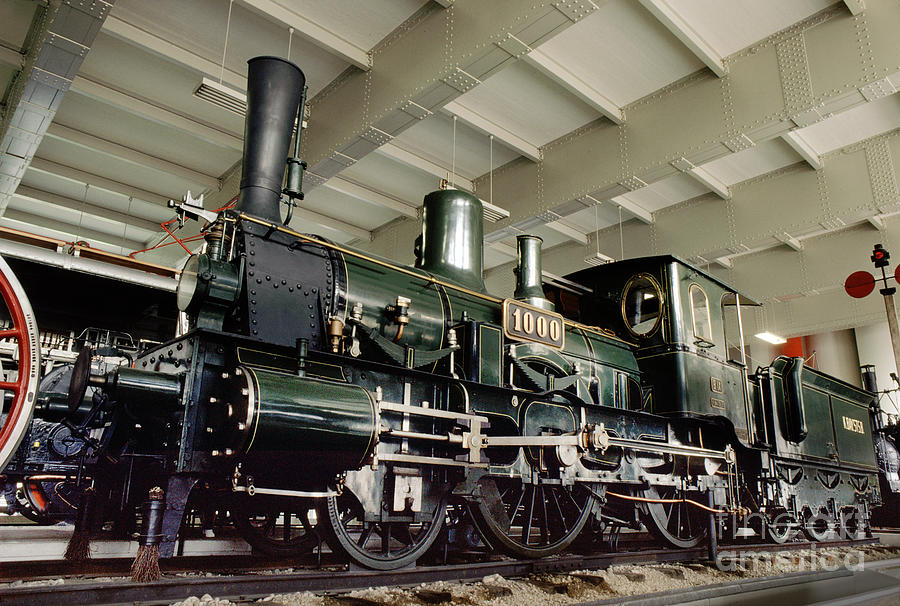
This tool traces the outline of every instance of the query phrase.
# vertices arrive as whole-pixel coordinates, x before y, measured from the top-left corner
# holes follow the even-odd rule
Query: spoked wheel
[[[519,478],[496,477],[480,480],[481,497],[472,504],[473,519],[488,542],[497,548],[515,557],[536,558],[552,555],[567,547],[576,539],[595,509],[597,499],[587,487],[581,485],[565,486],[558,484],[526,484]]]
[[[643,497],[650,500],[644,504],[645,513],[642,518],[650,533],[674,547],[683,549],[696,547],[708,533],[707,513],[686,501],[701,502],[699,493],[690,493],[676,487],[668,486],[646,488],[643,492]]]
[[[40,355],[37,325],[29,302],[20,284],[5,261],[0,257],[0,293],[6,310],[0,309],[0,318],[9,322],[8,326],[0,330],[0,340],[10,339],[15,341],[18,368],[12,377],[0,377],[0,471],[6,467],[27,432],[34,408],[40,365]]]
[[[799,525],[791,514],[783,512],[766,521],[765,532],[765,539],[776,544],[783,544],[793,540],[798,535],[799,529]]]
[[[315,530],[316,517],[315,504],[311,500],[291,498],[268,498],[264,495],[236,495],[231,508],[232,520],[238,533],[257,551],[267,556],[288,558],[308,554],[318,545],[319,540]]]
[[[834,531],[836,524],[831,516],[823,512],[819,512],[815,514],[811,513],[807,515],[803,525],[803,531],[809,540],[820,542],[834,538]]]
[[[391,570],[411,565],[424,555],[438,537],[445,517],[446,497],[441,498],[419,521],[403,520],[404,516],[396,516],[395,521],[367,521],[364,510],[359,501],[346,487],[341,495],[320,501],[318,516],[330,546],[336,551],[344,553],[355,563],[361,566],[378,570]]]
[[[846,510],[841,512],[839,526],[839,539],[856,540],[864,538],[867,534],[868,529],[863,511],[856,509]]]

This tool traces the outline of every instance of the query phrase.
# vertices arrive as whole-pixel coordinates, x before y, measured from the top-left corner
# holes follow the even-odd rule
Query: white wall
[[[874,364],[876,368],[876,373],[879,390],[883,390],[896,388],[897,384],[890,378],[890,372],[897,372],[887,321],[881,322],[860,327],[854,329],[860,365]]]
[[[859,369],[860,364],[856,339],[853,330],[847,329],[810,335],[804,339],[804,357],[809,358],[815,353],[815,365],[819,370],[852,384],[861,387],[861,379]]]

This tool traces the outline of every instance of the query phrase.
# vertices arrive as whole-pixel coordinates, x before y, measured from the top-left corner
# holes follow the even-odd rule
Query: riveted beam
[[[565,236],[569,239],[585,245],[589,242],[587,235],[562,220],[557,220],[546,223],[544,226]]]
[[[501,3],[478,0],[456,0],[447,9],[435,3],[426,4],[419,13],[372,50],[372,68],[367,72],[349,73],[312,99],[308,135],[303,139],[304,153],[313,172],[330,179],[347,165],[332,158],[335,153],[357,160],[381,145],[364,136],[372,127],[392,137],[449,103],[515,59],[493,43],[509,33],[533,48],[593,12],[598,7],[589,0],[574,2],[535,3],[530,0],[509,0]],[[538,155],[529,147],[531,156]]]
[[[78,200],[26,186],[20,185],[13,197],[40,201],[67,209],[84,212],[85,214],[92,215],[106,221],[120,223],[124,225],[130,225],[153,234],[162,230],[161,224],[116,211],[84,201]],[[73,224],[72,229],[78,229]]]
[[[781,232],[774,235],[775,239],[784,244],[793,250],[799,252],[803,250],[803,243],[789,234],[785,232]]]
[[[715,78],[705,72],[695,74],[625,108],[629,121],[619,126],[600,120],[542,147],[542,162],[534,164],[518,163],[494,172],[494,193],[504,199],[517,201],[510,208],[513,222],[551,210],[558,212],[585,194],[604,200],[627,192],[630,188],[619,185],[634,176],[649,184],[677,173],[671,162],[681,157],[698,166],[733,152],[729,144],[741,137],[757,143],[778,137],[800,126],[865,103],[873,83],[894,82],[900,75],[897,68],[898,36],[889,23],[900,20],[900,5],[888,2],[871,3],[863,15],[849,16],[842,6],[827,10],[728,58],[730,69],[728,78]],[[790,62],[790,47],[802,47],[802,56]],[[835,61],[835,48],[844,50]],[[482,186],[483,177],[476,179],[476,186]]]
[[[242,137],[213,127],[194,118],[177,113],[132,93],[127,93],[82,76],[76,76],[72,83],[71,90],[93,99],[164,126],[183,132],[217,146],[238,151],[243,151],[243,141]]]
[[[718,77],[726,76],[728,69],[723,60],[722,56],[707,42],[692,27],[671,5],[670,0],[640,0],[641,5],[645,8],[674,35]]]
[[[368,54],[365,50],[348,41],[338,33],[330,30],[272,0],[237,0],[242,4],[271,21],[291,28],[314,44],[345,61],[363,70],[368,70],[370,66]]]
[[[371,240],[372,236],[371,232],[363,228],[303,207],[294,208],[292,223],[297,220],[319,224],[326,227],[340,231],[355,238],[359,238],[367,241]]]
[[[414,218],[418,216],[416,207],[394,197],[358,183],[349,180],[341,177],[333,177],[323,184],[326,187],[357,199],[390,209],[404,216],[410,217]]]
[[[857,15],[861,13],[865,10],[865,0],[844,0],[844,3],[852,15]]]
[[[496,123],[484,117],[475,110],[456,101],[451,101],[445,105],[444,109],[465,122],[475,129],[485,134],[494,136],[496,140],[529,159],[536,162],[540,160],[540,149],[536,146]]]
[[[35,156],[29,166],[29,170],[55,175],[81,183],[103,189],[126,196],[165,206],[172,197],[159,192],[152,192],[68,166]]]
[[[818,170],[823,167],[820,155],[809,144],[798,131],[791,131],[782,135],[783,140],[809,164],[813,169]]]
[[[379,154],[406,165],[437,177],[450,179],[450,170],[442,166],[409,151],[404,149],[393,143],[387,143],[376,149]],[[472,181],[456,174],[452,180],[455,185],[460,188],[469,191],[474,191],[474,185]]]
[[[220,181],[215,177],[133,149],[54,122],[48,129],[46,135],[55,138],[67,141],[76,145],[118,158],[137,165],[151,168],[169,174],[210,189],[219,189]]]
[[[132,251],[141,249],[145,247],[146,241],[142,240],[134,240],[118,235],[108,233],[43,217],[20,209],[9,208],[0,219],[0,223],[11,221],[33,225],[79,239],[92,240],[109,246],[114,249],[119,248]]]

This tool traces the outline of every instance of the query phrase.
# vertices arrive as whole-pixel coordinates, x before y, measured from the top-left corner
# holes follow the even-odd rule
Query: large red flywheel
[[[0,423],[0,474],[10,460],[27,432],[35,405],[40,368],[40,353],[37,324],[29,301],[21,285],[6,262],[0,256],[0,294],[7,309],[12,325],[0,330],[0,339],[13,339],[16,343],[17,363],[18,369],[13,380],[0,376],[0,394],[13,393],[13,398],[7,411],[5,403],[0,418],[5,417]]]

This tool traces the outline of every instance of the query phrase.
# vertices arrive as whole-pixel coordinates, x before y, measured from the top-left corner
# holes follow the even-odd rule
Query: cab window
[[[722,310],[726,347],[728,361],[736,363],[743,364],[745,359],[742,349],[743,343],[739,315],[739,309],[737,295],[734,293],[726,293],[722,299]]]
[[[691,313],[693,328],[693,335],[696,340],[708,344],[712,343],[711,325],[709,305],[707,296],[703,289],[697,284],[692,284],[690,288]]]
[[[662,302],[660,289],[651,277],[642,273],[630,279],[625,288],[622,299],[622,311],[625,324],[632,333],[638,336],[647,336],[654,332],[658,325],[661,317]]]

